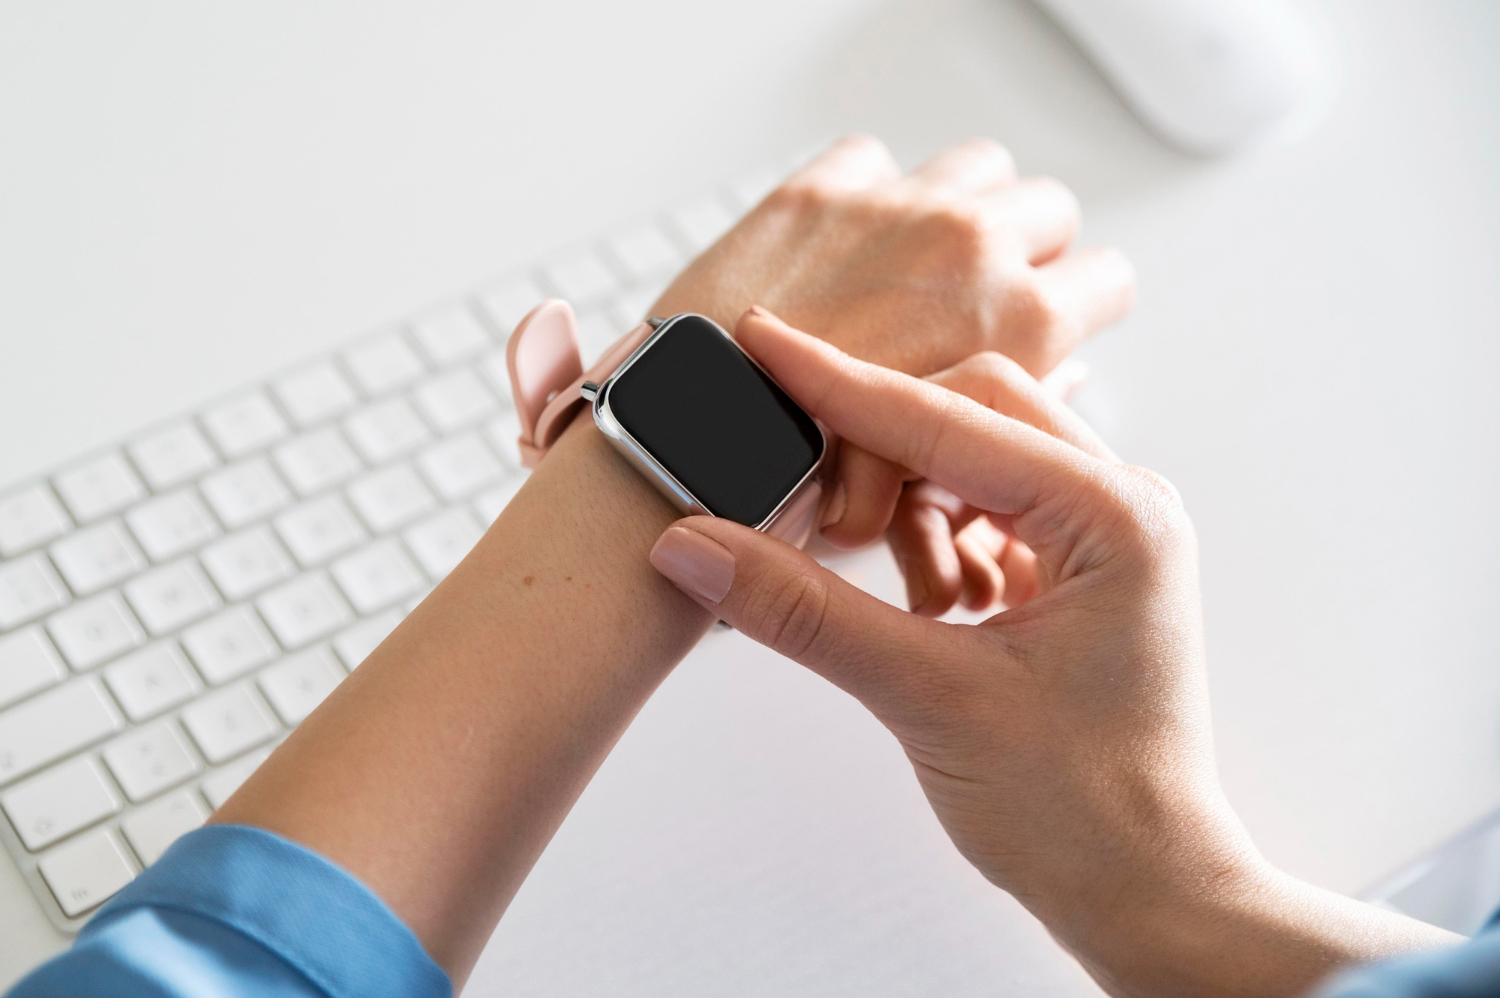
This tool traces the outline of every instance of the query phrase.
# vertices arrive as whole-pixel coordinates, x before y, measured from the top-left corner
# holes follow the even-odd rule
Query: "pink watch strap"
[[[507,358],[510,380],[521,427],[518,443],[523,464],[533,469],[571,421],[578,408],[586,402],[579,391],[586,380],[601,384],[652,333],[652,325],[642,322],[610,347],[587,372],[583,370],[575,317],[571,306],[563,300],[547,299],[531,310],[519,323],[508,341]]]

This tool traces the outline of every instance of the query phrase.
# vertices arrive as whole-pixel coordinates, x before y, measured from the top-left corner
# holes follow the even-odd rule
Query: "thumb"
[[[727,519],[695,515],[676,522],[661,535],[649,556],[653,566],[694,600],[754,640],[826,677],[888,722],[911,710],[916,685],[931,687],[931,677],[921,676],[923,663],[936,663],[944,657],[933,653],[952,636],[945,625],[902,611],[856,588],[791,545]]]

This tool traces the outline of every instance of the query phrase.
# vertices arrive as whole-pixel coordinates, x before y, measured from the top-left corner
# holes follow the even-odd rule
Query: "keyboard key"
[[[199,765],[174,722],[163,721],[130,732],[105,747],[102,754],[116,780],[132,802],[139,803],[192,776],[199,770]]]
[[[195,561],[189,558],[154,570],[134,579],[124,587],[125,596],[148,631],[155,636],[168,633],[209,614],[221,605],[221,600]]]
[[[298,506],[276,518],[275,527],[301,565],[311,567],[352,548],[367,536],[364,529],[341,498],[333,495]]]
[[[283,647],[293,649],[331,634],[352,621],[353,614],[330,580],[323,573],[311,573],[284,584],[262,597],[257,604],[261,614]]]
[[[270,529],[261,525],[223,539],[205,548],[201,555],[202,562],[223,595],[231,601],[242,599],[294,574],[295,566],[291,558],[276,540]]]
[[[423,588],[428,582],[395,540],[388,539],[376,542],[332,564],[331,573],[357,611],[362,615],[389,605]]]
[[[52,558],[74,592],[81,596],[88,595],[134,574],[146,565],[145,559],[119,521],[111,521],[75,533],[55,543],[51,549]]]
[[[97,678],[78,679],[38,695],[0,714],[0,786],[39,769],[122,729],[124,722]]]
[[[142,863],[148,866],[155,863],[177,838],[203,825],[210,814],[196,793],[184,789],[133,813],[122,821],[121,829]]]
[[[668,275],[680,269],[686,262],[681,252],[661,230],[653,225],[644,225],[617,235],[607,241],[607,249],[627,274],[637,281]]]
[[[111,691],[132,721],[140,722],[190,699],[201,690],[201,685],[186,658],[174,642],[149,647],[126,657],[106,668],[103,675]]]
[[[0,709],[33,693],[62,681],[67,673],[61,659],[40,627],[32,626],[0,639]]]
[[[473,371],[462,369],[427,381],[414,390],[413,395],[424,416],[444,434],[475,422],[498,408],[497,400]]]
[[[437,490],[442,497],[450,501],[470,494],[486,485],[498,480],[507,471],[491,450],[474,432],[443,441],[423,451],[417,458],[417,463],[424,476]]]
[[[135,870],[122,845],[110,830],[102,829],[59,846],[41,859],[39,869],[62,910],[68,917],[76,917],[104,902],[135,878]]]
[[[331,362],[323,361],[293,371],[276,380],[272,387],[278,399],[299,426],[306,428],[346,411],[357,403],[356,393],[347,380]]]
[[[255,612],[247,607],[236,607],[187,630],[182,637],[182,644],[204,678],[212,685],[220,685],[272,660],[280,651],[274,640],[266,631]]]
[[[0,566],[0,630],[10,629],[63,605],[68,601],[67,591],[43,554],[33,554]]]
[[[365,341],[344,353],[344,361],[358,384],[368,396],[377,396],[390,390],[414,382],[426,372],[424,366],[413,350],[398,334],[391,333]]]
[[[544,268],[545,278],[558,291],[558,296],[577,306],[592,303],[606,296],[616,288],[618,282],[610,268],[593,252],[586,251],[553,263]]]
[[[375,533],[384,533],[411,520],[435,507],[436,500],[409,465],[399,465],[366,476],[349,485],[348,494],[358,512]]]
[[[296,491],[303,496],[311,495],[344,481],[362,469],[362,463],[340,433],[333,427],[300,436],[278,447],[273,455],[277,465]]]
[[[216,809],[222,806],[229,798],[269,756],[271,750],[260,750],[225,766],[206,777],[200,784],[200,788],[212,807]]]
[[[268,708],[257,693],[247,685],[242,684],[205,696],[182,711],[181,719],[203,756],[212,764],[223,762],[274,737],[278,727]]]
[[[736,219],[726,206],[715,199],[707,199],[685,206],[671,213],[670,217],[675,227],[695,255],[708,248],[733,226]]]
[[[264,670],[259,677],[260,688],[283,721],[289,726],[298,724],[311,713],[347,674],[327,646],[319,647],[291,656]]]
[[[263,448],[287,435],[290,431],[286,421],[263,392],[253,391],[206,410],[202,416],[202,422],[223,453],[232,460]]]
[[[394,609],[385,611],[364,620],[340,633],[333,641],[333,647],[346,668],[352,671],[366,659],[404,619],[404,613]]]
[[[13,787],[0,796],[0,802],[27,849],[35,851],[118,812],[123,805],[97,763],[88,757],[66,762]]]
[[[58,501],[45,485],[35,484],[0,497],[0,558],[8,558],[58,537],[71,528],[71,522]]]
[[[126,521],[147,555],[154,561],[166,560],[203,543],[220,533],[217,524],[192,489],[182,489],[148,501],[132,509],[126,516]]]
[[[368,461],[377,464],[412,450],[430,438],[430,432],[407,401],[400,397],[357,411],[346,419],[344,425],[359,450]]]
[[[480,294],[479,299],[483,310],[499,331],[501,339],[506,339],[525,315],[548,296],[532,279],[524,277],[516,277],[495,286]]]
[[[466,306],[458,305],[424,316],[413,323],[413,337],[434,365],[445,366],[459,360],[475,356],[491,345],[490,337],[473,313]]]
[[[80,671],[90,669],[144,643],[145,633],[117,591],[109,593],[78,603],[55,614],[47,621],[47,628],[57,645],[74,669]]]
[[[55,484],[59,493],[76,520],[81,523],[86,523],[123,508],[144,497],[146,493],[144,486],[119,453],[112,452],[73,467],[56,476]]]
[[[471,504],[477,514],[481,523],[488,524],[495,520],[525,482],[524,478],[518,476],[508,479],[497,486],[480,494]]]
[[[131,457],[153,489],[164,490],[198,476],[220,463],[209,444],[196,427],[189,423],[180,423],[138,439],[127,448]]]
[[[483,535],[484,531],[469,511],[462,507],[453,507],[421,522],[406,531],[403,536],[420,563],[432,579],[442,579],[463,559]]]
[[[220,518],[231,530],[274,512],[290,503],[291,494],[264,458],[256,458],[224,469],[205,478],[200,487]]]

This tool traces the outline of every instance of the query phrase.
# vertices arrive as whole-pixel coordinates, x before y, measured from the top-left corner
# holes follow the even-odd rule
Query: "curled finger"
[[[963,565],[954,544],[955,521],[961,514],[964,504],[946,490],[929,482],[914,482],[904,489],[886,536],[893,556],[905,579],[909,609],[918,615],[935,617],[947,612],[959,600],[964,584]]]
[[[958,197],[1001,189],[1017,182],[1016,163],[1007,149],[990,139],[975,139],[945,150],[912,171],[906,178],[907,185],[940,197]]]
[[[1009,583],[999,562],[1010,539],[982,516],[977,517],[953,535],[954,550],[959,562],[962,576],[960,602],[968,611],[983,611],[996,606],[1004,597]]]
[[[851,443],[841,442],[832,496],[825,510],[822,529],[823,536],[837,547],[848,549],[864,546],[879,538],[891,520],[907,476],[904,469]]]
[[[997,412],[1030,425],[1099,458],[1112,461],[1119,460],[1086,422],[1015,361],[997,352],[987,351],[972,356],[949,368],[929,376],[927,380],[961,394]]]
[[[1135,302],[1135,274],[1133,266],[1123,253],[1111,247],[1093,247],[1066,253],[1033,270],[1033,288],[1055,326],[1051,340],[1053,362],[1067,355],[1083,340],[1127,315]]]
[[[901,178],[901,169],[888,149],[880,140],[866,134],[852,134],[840,138],[787,178],[783,186],[791,188],[810,188],[825,191],[851,191],[868,189]]]
[[[1076,236],[1081,224],[1081,208],[1076,196],[1061,182],[1049,177],[1027,177],[1012,185],[992,192],[978,202],[979,209],[991,231],[1003,239],[1014,241],[1024,259],[1035,266],[1060,254]]]

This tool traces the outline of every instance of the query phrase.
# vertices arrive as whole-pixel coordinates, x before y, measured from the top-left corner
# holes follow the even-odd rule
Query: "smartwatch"
[[[684,514],[718,515],[800,544],[808,532],[822,492],[816,476],[829,448],[821,427],[718,324],[690,312],[642,323],[609,348],[588,372],[581,370],[575,318],[568,303],[549,299],[531,310],[508,341],[507,358],[521,429],[519,444],[523,462],[533,468],[583,404],[590,403],[595,424],[630,464]]]

